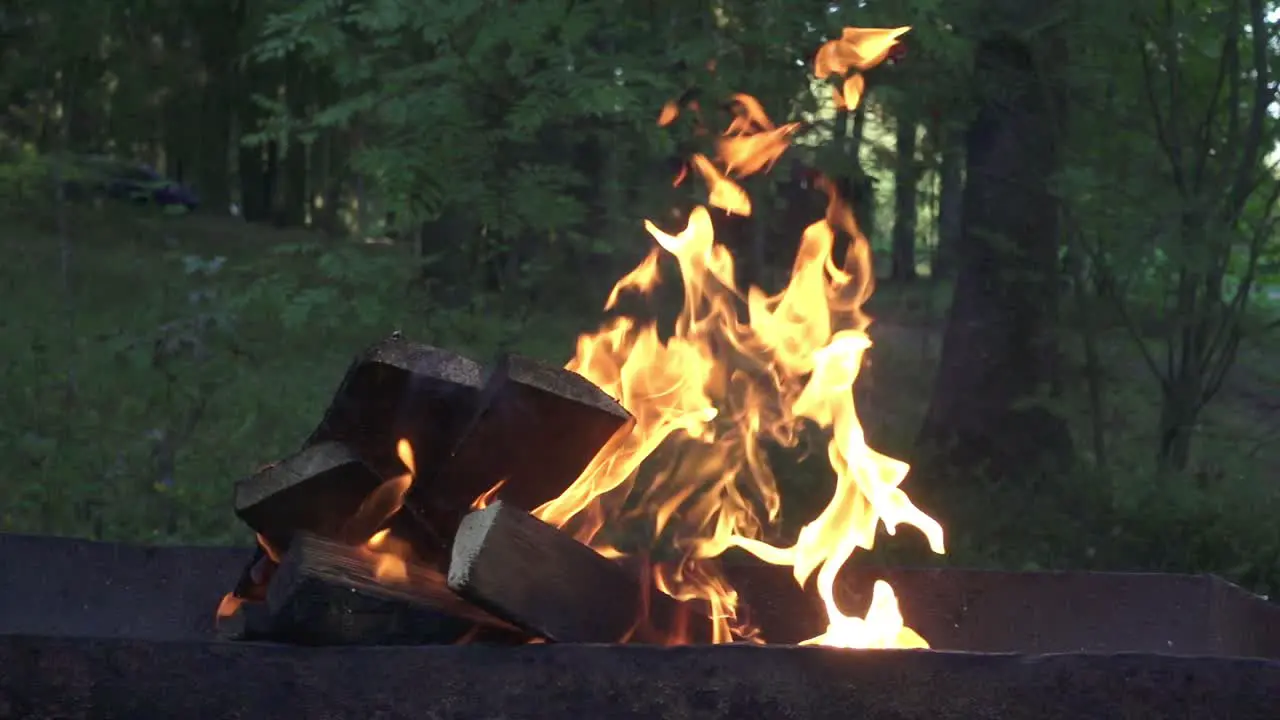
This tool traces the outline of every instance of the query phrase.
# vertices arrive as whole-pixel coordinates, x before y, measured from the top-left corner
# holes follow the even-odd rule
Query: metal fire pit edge
[[[510,648],[493,646],[346,648],[311,648],[234,643],[0,636],[0,717],[31,720],[128,718],[132,720],[243,718],[401,719],[444,718],[455,720],[608,718],[612,720],[742,720],[755,717],[776,720],[1162,720],[1169,717],[1203,720],[1275,720],[1280,696],[1280,662],[1259,659],[1178,657],[1136,654],[977,654],[940,651],[852,651],[809,646],[713,646],[689,647],[546,645]]]
[[[946,569],[857,569],[841,580],[842,600],[852,612],[864,608],[874,578],[893,582],[907,620],[940,650],[862,652],[786,645],[693,647],[598,646],[310,648],[211,641],[213,609],[234,582],[250,552],[240,548],[143,547],[60,538],[0,534],[0,717],[105,719],[294,717],[307,718],[699,718],[893,718],[897,720],[1179,718],[1242,720],[1280,719],[1280,608],[1215,577],[1110,573],[1011,573]],[[730,568],[731,578],[771,642],[792,643],[822,629],[822,608],[783,571],[757,566]]]
[[[867,606],[873,581],[883,577],[894,585],[905,619],[938,649],[974,652],[1062,653],[1067,652],[1139,652],[1194,656],[1232,656],[1280,659],[1280,606],[1213,576],[1134,573],[1057,572],[1007,572],[942,568],[854,568],[840,576],[838,596],[846,610],[861,613]],[[211,638],[213,612],[223,594],[233,586],[251,552],[243,548],[127,545],[67,538],[0,533],[0,633],[174,640]],[[825,616],[815,593],[797,586],[786,569],[759,564],[730,566],[726,572],[748,608],[749,616],[771,643],[797,643],[824,630]]]

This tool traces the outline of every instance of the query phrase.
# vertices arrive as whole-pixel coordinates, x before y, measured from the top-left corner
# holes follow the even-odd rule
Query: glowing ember
[[[852,388],[870,340],[865,332],[871,320],[860,310],[873,289],[870,249],[846,203],[824,182],[829,197],[826,217],[805,229],[788,286],[772,297],[753,287],[743,297],[734,287],[734,259],[724,247],[716,245],[707,208],[695,207],[684,230],[671,236],[647,221],[647,231],[679,264],[685,300],[672,337],[662,342],[655,324],[621,316],[578,340],[576,356],[566,365],[617,398],[636,418],[635,430],[610,452],[603,452],[564,494],[536,510],[541,519],[569,530],[610,557],[621,553],[595,538],[604,523],[645,514],[653,537],[673,538],[683,561],[654,571],[657,586],[672,596],[707,600],[722,626],[716,640],[728,640],[738,597],[707,561],[736,546],[769,563],[791,566],[801,586],[814,574],[829,617],[828,631],[808,642],[847,647],[927,647],[925,640],[904,625],[891,587],[879,581],[867,617],[848,617],[836,605],[833,588],[837,573],[857,548],[871,549],[879,522],[891,533],[903,522],[923,531],[935,552],[944,552],[942,527],[912,504],[900,487],[909,466],[868,448],[855,409]],[[764,540],[778,519],[782,501],[765,455],[765,440],[794,447],[803,418],[829,434],[828,458],[835,475],[835,491],[824,512],[803,528],[792,546],[780,547]],[[732,179],[770,169],[799,125],[774,126],[756,99],[737,94],[735,119],[718,142],[716,160],[694,155],[691,165],[709,186],[709,204],[744,216],[752,210],[746,192]],[[884,60],[906,29],[849,29],[818,51],[813,72],[820,79],[869,68]],[[618,282],[604,307],[612,310],[622,292],[647,294],[660,282],[658,249]],[[851,108],[860,101],[865,84],[857,73],[846,77],[837,102]],[[682,110],[669,102],[658,121],[670,124]],[[837,232],[850,240],[843,258],[835,256]],[[738,315],[743,301],[748,310],[745,324]],[[647,460],[643,480],[636,471]]]

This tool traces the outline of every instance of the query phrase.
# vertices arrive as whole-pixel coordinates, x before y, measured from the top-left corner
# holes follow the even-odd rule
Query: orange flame
[[[841,38],[828,41],[819,50],[814,59],[814,76],[822,81],[833,75],[847,75],[841,87],[833,87],[833,97],[837,109],[852,110],[857,107],[865,90],[865,77],[857,72],[850,73],[851,70],[866,70],[879,64],[888,56],[897,43],[897,39],[908,31],[908,26],[890,29],[845,28]]]
[[[407,439],[402,438],[397,443],[397,454],[399,458],[406,467],[410,476],[416,476],[416,467],[413,449]]]
[[[243,600],[232,593],[226,593],[222,598],[216,611],[216,619],[223,620],[230,617],[243,605]]]
[[[475,499],[469,508],[472,510],[480,510],[486,508],[490,504],[506,482],[506,478],[500,480],[493,486]]]
[[[377,580],[389,582],[402,581],[408,579],[407,552],[408,548],[402,543],[391,537],[389,529],[383,529],[374,534],[366,543],[366,547],[374,553],[374,575]]]
[[[739,93],[733,96],[735,117],[718,144],[718,159],[724,164],[726,173],[744,176],[770,169],[788,146],[790,136],[801,127],[799,122],[792,122],[776,128],[757,99],[748,95]]]
[[[281,555],[261,533],[255,533],[255,537],[258,544],[270,560],[274,563],[279,564],[281,560]]]
[[[897,44],[899,38],[911,29],[909,27],[885,28],[850,28],[844,28],[841,38],[828,41],[821,46],[814,58],[814,74],[819,79],[824,79],[833,74],[844,75],[852,69],[863,71],[870,69],[881,63]]]
[[[397,455],[408,470],[406,474],[393,478],[379,486],[361,505],[349,523],[347,530],[355,537],[361,537],[370,527],[374,528],[365,543],[365,547],[374,554],[375,567],[374,574],[376,579],[389,582],[406,580],[408,576],[407,558],[411,555],[408,544],[391,536],[389,528],[380,528],[402,507],[404,498],[416,475],[416,465],[412,447],[406,438],[397,441]]]
[[[677,119],[680,113],[679,107],[675,101],[668,101],[663,107],[660,113],[657,123],[660,127],[665,127],[669,125]]]
[[[632,433],[594,460],[567,491],[535,511],[543,521],[572,530],[578,538],[615,557],[619,552],[597,535],[606,522],[637,518],[633,507],[643,507],[652,537],[672,537],[684,560],[655,574],[657,587],[675,597],[708,601],[719,623],[716,640],[727,640],[736,623],[737,595],[706,561],[736,546],[771,564],[789,565],[801,586],[814,574],[829,617],[827,631],[809,642],[846,647],[926,647],[924,639],[905,626],[890,586],[877,582],[870,610],[863,619],[846,615],[837,606],[833,590],[837,573],[857,548],[871,549],[880,522],[892,534],[900,523],[920,528],[936,553],[944,552],[942,527],[913,505],[899,486],[909,467],[868,447],[855,409],[852,389],[870,340],[866,333],[870,320],[860,309],[873,290],[870,247],[844,202],[826,182],[827,215],[804,231],[788,285],[775,296],[753,287],[743,295],[734,286],[734,258],[716,242],[707,208],[695,207],[684,230],[672,236],[646,221],[646,230],[679,264],[685,301],[671,338],[663,341],[654,322],[615,316],[594,334],[579,336],[576,355],[567,365],[618,399],[637,419]],[[691,163],[709,187],[709,204],[744,216],[751,212],[750,198],[733,179],[770,169],[799,125],[774,126],[754,97],[735,95],[735,119],[719,141],[716,162],[695,154]],[[835,490],[827,506],[787,548],[764,540],[778,519],[782,500],[765,454],[765,440],[794,447],[804,419],[828,433],[828,459],[835,476]],[[883,59],[906,29],[846,29],[841,38],[822,45],[814,61],[818,77],[870,68]],[[648,293],[658,282],[657,250],[616,285],[605,307],[612,308],[621,290]],[[840,97],[851,108],[861,100],[863,81],[849,78]],[[836,256],[837,233],[849,240],[846,253]],[[679,109],[670,104],[659,119],[670,123]],[[644,478],[636,473],[647,460]],[[748,321],[739,319],[743,303]]]

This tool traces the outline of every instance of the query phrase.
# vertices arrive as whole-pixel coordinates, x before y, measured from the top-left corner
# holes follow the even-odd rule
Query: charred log
[[[382,558],[367,548],[350,546],[306,534],[298,536],[272,581],[267,596],[271,636],[299,644],[324,645],[405,644],[450,644],[484,632],[490,640],[500,637],[516,641],[521,637],[509,625],[462,600],[446,586],[444,575],[434,569],[395,558]]]
[[[307,441],[307,446],[334,440],[348,444],[385,479],[408,471],[397,454],[397,442],[402,439],[409,440],[419,474],[436,466],[448,456],[457,439],[459,427],[472,412],[483,374],[481,366],[468,358],[440,349],[407,341],[397,333],[367,350],[348,370],[322,422]]]
[[[235,489],[235,513],[280,553],[286,550],[294,534],[305,531],[328,537],[337,537],[368,496],[383,483],[383,478],[346,446],[336,442],[324,442],[307,448],[291,457],[237,483]]]
[[[502,357],[486,381],[474,411],[449,459],[434,473],[423,473],[409,490],[405,505],[426,521],[446,545],[477,498],[494,488],[494,496],[517,508],[532,509],[561,495],[610,441],[628,431],[634,421],[630,414],[614,399],[577,373],[521,356],[509,355]]]
[[[497,502],[466,517],[456,537],[448,577],[449,588],[533,634],[556,642],[631,642],[665,644],[681,641],[710,642],[711,622],[696,609],[659,592],[625,568],[551,526],[510,505]]]

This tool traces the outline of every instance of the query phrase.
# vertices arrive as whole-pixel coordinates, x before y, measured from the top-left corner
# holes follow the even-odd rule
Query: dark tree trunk
[[[238,155],[238,161],[241,196],[241,212],[243,219],[249,222],[261,222],[269,218],[269,204],[264,201],[269,196],[265,189],[270,183],[263,157],[263,148],[257,145],[240,147]]]
[[[348,139],[347,134],[331,129],[322,133],[316,144],[310,176],[313,184],[320,189],[321,200],[319,206],[313,210],[312,224],[323,232],[333,237],[345,235],[340,213],[344,183]]]
[[[185,182],[189,180],[189,169],[197,163],[193,156],[197,145],[192,130],[190,109],[198,100],[190,90],[177,90],[171,99],[162,106],[161,112],[163,128],[162,135],[162,144],[164,151],[164,165],[163,170],[167,176]]]
[[[941,139],[941,160],[939,178],[938,244],[931,272],[932,278],[948,280],[954,278],[959,259],[962,234],[963,178],[964,148],[955,131],[948,129],[943,131]]]
[[[239,51],[237,39],[243,16],[242,9],[233,4],[215,3],[204,13],[197,13],[196,18],[203,26],[200,30],[201,55],[206,75],[206,80],[201,97],[198,185],[203,206],[219,214],[226,212],[231,200],[231,173],[230,150],[232,119],[232,104],[234,97],[234,65]]]
[[[281,179],[280,203],[275,214],[275,224],[281,227],[300,227],[306,225],[308,199],[307,186],[307,160],[308,148],[295,138],[291,138],[283,160],[283,171]]]
[[[425,281],[431,281],[439,285],[443,299],[451,302],[466,303],[481,269],[475,263],[475,253],[470,249],[483,240],[480,231],[480,224],[472,208],[454,204],[445,208],[438,218],[423,224],[419,233],[419,255],[423,262],[419,277]]]
[[[279,141],[269,140],[265,145],[265,150],[263,157],[262,184],[260,188],[261,198],[261,206],[264,210],[263,220],[268,220],[275,217],[279,203],[278,188],[281,172]]]
[[[876,206],[874,181],[865,171],[862,166],[860,153],[865,134],[866,120],[865,105],[859,105],[852,115],[852,122],[849,152],[854,170],[853,179],[844,196],[851,204],[862,233],[869,238],[874,235],[876,228],[876,219],[875,210]]]
[[[259,146],[251,146],[239,148],[239,175],[241,190],[241,213],[244,220],[251,222],[260,222],[269,218],[269,205],[264,201],[269,195],[265,189],[271,183],[267,175],[267,168],[263,158],[263,148]]]
[[[910,281],[916,278],[916,260],[915,251],[917,220],[917,202],[918,168],[916,157],[918,124],[910,110],[905,108],[899,110],[896,122],[896,160],[894,194],[895,198],[895,212],[891,248],[891,268],[890,279],[898,281]]]
[[[271,220],[272,214],[276,169],[276,158],[273,143],[245,145],[241,143],[238,152],[238,165],[241,195],[241,209],[244,220],[251,222],[265,222]],[[257,94],[269,95],[280,77],[277,63],[260,63],[249,66],[241,75],[241,91],[238,98],[239,125],[241,136],[254,135],[261,131],[265,113],[254,99]]]
[[[320,203],[312,212],[312,225],[333,237],[345,236],[346,232],[341,213],[341,208],[351,175],[350,168],[351,149],[354,143],[355,133],[348,129],[337,127],[330,127],[322,130],[315,144],[309,175],[311,185],[320,196]],[[336,101],[338,97],[336,86],[331,78],[321,75],[317,80],[314,90],[319,105],[326,106]]]
[[[276,224],[283,227],[300,227],[306,224],[308,205],[308,166],[307,157],[309,148],[296,135],[289,137],[282,162],[283,170],[281,181],[280,204],[275,215]],[[290,115],[295,118],[305,118],[311,91],[311,74],[300,58],[291,55],[286,61],[286,97]]]
[[[985,39],[978,44],[975,81],[980,100],[979,111],[967,134],[967,183],[963,192],[963,252],[960,257],[953,304],[946,330],[934,393],[919,438],[913,484],[924,489],[925,504],[959,511],[957,495],[991,503],[996,488],[1039,501],[1051,493],[1075,456],[1066,424],[1033,398],[1042,397],[1052,370],[1058,287],[1057,242],[1058,205],[1047,185],[1058,164],[1058,153],[1048,101],[1057,84],[1037,73],[1028,43],[1003,34]],[[1036,38],[1040,51],[1051,39]]]

